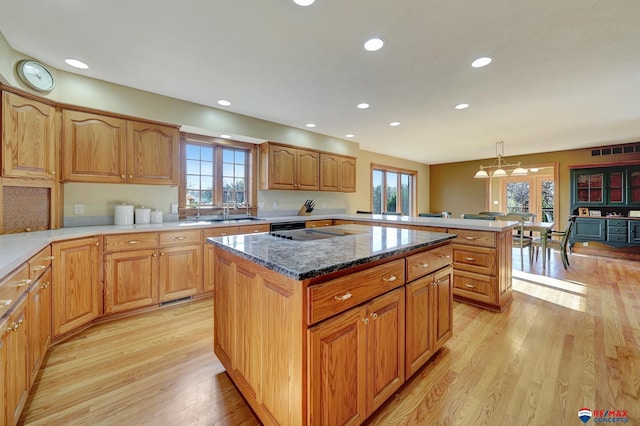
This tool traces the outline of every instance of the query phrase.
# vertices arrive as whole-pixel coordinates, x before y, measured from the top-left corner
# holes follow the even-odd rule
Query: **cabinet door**
[[[640,220],[629,220],[628,229],[628,242],[631,244],[640,244]]]
[[[269,145],[269,161],[268,165],[269,173],[268,177],[269,189],[296,189],[296,159],[297,149],[274,145]]]
[[[214,352],[221,360],[225,365],[229,366],[233,364],[232,360],[235,353],[234,348],[235,341],[234,337],[235,329],[235,271],[236,267],[235,264],[224,257],[218,255],[217,251],[214,247],[214,266],[213,270],[215,275],[214,300],[214,334]]]
[[[303,190],[319,190],[319,153],[305,150],[297,150],[296,163],[296,189]]]
[[[6,387],[7,355],[7,346],[6,342],[8,333],[7,329],[8,325],[7,322],[0,321],[0,424],[6,424],[6,393],[7,385]]]
[[[339,173],[340,191],[345,192],[356,192],[356,158],[341,158],[339,166]]]
[[[56,162],[55,145],[55,108],[40,102],[32,100],[7,92],[3,92],[2,127],[2,139],[3,175],[14,177],[32,177],[54,179]]]
[[[29,387],[29,356],[28,352],[29,336],[29,329],[27,306],[27,298],[25,294],[16,305],[15,309],[9,319],[9,327],[6,342],[7,346],[6,383],[6,424],[11,425],[16,424],[19,419],[22,410],[27,399]]]
[[[631,205],[636,206],[640,205],[640,170],[636,169],[630,169],[628,172],[628,204]]]
[[[29,384],[33,383],[44,358],[50,339],[50,305],[47,305],[47,301],[50,303],[50,292],[51,270],[47,269],[46,273],[32,285],[29,291],[28,301],[29,317],[29,363],[30,379]]]
[[[625,170],[618,170],[616,171],[611,171],[607,173],[607,180],[608,184],[606,189],[607,194],[607,198],[608,204],[626,204]]]
[[[309,372],[310,393],[309,398],[310,424],[319,425],[360,425],[366,417],[366,379],[367,373],[366,362],[367,358],[366,337],[368,319],[366,307],[358,307],[323,322],[309,330]]]
[[[325,191],[340,191],[339,177],[340,159],[339,157],[327,154],[320,154],[320,190]]]
[[[69,110],[63,110],[63,134],[62,138],[63,164],[63,177],[64,181],[77,182],[123,183],[126,179],[126,152],[127,124],[126,120],[94,114]]]
[[[153,249],[143,249],[141,250],[110,253],[105,256],[104,270],[105,289],[104,306],[105,314],[110,314],[147,306],[158,304],[158,275],[157,252]]]
[[[202,245],[192,245],[160,248],[159,257],[159,268],[160,292],[159,296],[161,302],[173,300],[193,295],[197,293],[202,284]]]
[[[98,237],[92,237],[55,243],[51,244],[54,258],[53,265],[52,289],[53,311],[53,334],[55,338],[90,322],[100,315],[103,298],[99,280],[100,262]]]
[[[431,290],[433,283],[433,275],[427,275],[412,282],[406,285],[406,338],[405,373],[407,378],[414,374],[434,353],[433,344],[433,334],[431,304]]]
[[[599,219],[577,218],[571,236],[572,241],[606,241],[606,226],[605,228],[606,221],[603,219]]]
[[[139,184],[155,184],[178,185],[178,150],[179,142],[177,128],[133,121],[129,121],[128,125],[127,148],[127,182]]]
[[[367,400],[367,416],[371,414],[399,388],[405,380],[405,291],[403,287],[375,299],[368,304],[367,312],[369,320],[367,327],[367,382],[366,386]]]
[[[453,315],[452,311],[453,303],[453,285],[452,278],[453,268],[446,268],[435,273],[433,279],[433,300],[432,304],[433,320],[433,335],[434,339],[433,348],[435,352],[442,347],[445,342],[451,338],[453,329]]]

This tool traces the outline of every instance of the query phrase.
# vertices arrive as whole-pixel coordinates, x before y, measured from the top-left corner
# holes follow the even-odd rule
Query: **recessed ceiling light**
[[[400,125],[400,122],[394,121],[395,122],[390,122],[389,125],[393,127],[396,127]]]
[[[480,57],[473,61],[471,65],[472,67],[477,68],[483,67],[491,63],[492,62],[492,58],[488,57]]]
[[[384,43],[381,39],[377,38],[373,38],[365,42],[364,46],[365,50],[370,51],[376,51],[382,48],[384,44]]]
[[[369,108],[370,105],[367,103],[359,103],[357,106],[358,109],[365,109]]]
[[[221,134],[220,136],[221,138],[230,139],[231,137],[231,135],[225,134]]]
[[[73,59],[65,59],[65,63],[73,67],[81,69],[87,69],[88,67],[89,66],[85,63],[79,60]]]
[[[346,134],[345,137],[350,138],[352,138],[356,136],[353,134]]]
[[[293,0],[295,4],[299,5],[300,6],[309,6],[315,2],[315,0]]]
[[[218,104],[222,106],[230,106],[231,104],[231,102],[227,100],[223,99],[221,99],[217,101]]]
[[[469,107],[469,104],[465,103],[463,103],[455,105],[455,109],[456,109],[460,110],[465,109]]]
[[[307,126],[305,127],[312,128],[316,127],[316,124],[312,123],[309,123],[305,125]]]

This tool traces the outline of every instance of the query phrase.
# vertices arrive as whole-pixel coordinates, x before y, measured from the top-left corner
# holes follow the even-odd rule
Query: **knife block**
[[[304,205],[299,209],[298,214],[300,216],[307,216],[311,215],[311,212],[307,212],[306,210],[306,206]]]

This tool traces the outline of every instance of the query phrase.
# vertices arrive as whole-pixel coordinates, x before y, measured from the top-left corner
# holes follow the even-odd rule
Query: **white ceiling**
[[[230,111],[301,128],[310,122],[318,124],[314,131],[340,138],[350,132],[363,149],[431,164],[494,157],[496,141],[505,140],[505,156],[640,141],[640,0],[318,0],[311,7],[299,7],[290,0],[121,0],[102,1],[68,0],[0,0],[0,29],[13,49],[60,69],[77,72],[62,62],[68,56],[85,61],[91,67],[80,74],[218,108],[217,99],[231,100]],[[361,46],[370,37],[381,37],[386,44],[379,52],[366,52]],[[483,69],[472,69],[469,64],[478,56],[491,56],[495,61]],[[454,110],[454,105],[464,102],[471,104],[467,110]],[[372,105],[367,111],[355,108],[360,101]],[[390,121],[401,121],[400,127],[389,127]]]

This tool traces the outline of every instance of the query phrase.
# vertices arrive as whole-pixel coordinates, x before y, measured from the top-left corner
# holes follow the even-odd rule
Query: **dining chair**
[[[568,220],[567,226],[564,231],[553,231],[549,233],[549,238],[547,238],[546,243],[547,253],[543,253],[543,256],[546,255],[549,261],[552,248],[559,249],[564,268],[566,269],[570,266],[568,258],[567,249],[568,241],[576,219],[576,216],[570,216]],[[532,243],[535,250],[536,259],[537,259],[538,249],[542,247],[542,242],[541,238],[535,238]]]
[[[525,218],[520,215],[507,214],[499,217],[499,220],[504,221],[514,221],[519,223],[514,227],[514,231],[512,234],[512,247],[520,249],[521,261],[521,267],[524,271],[524,248],[528,246],[530,264],[533,264],[533,252],[532,248],[533,238],[529,236],[524,236],[524,226]]]
[[[366,211],[358,210],[357,209],[356,214],[372,214],[372,211]]]
[[[400,216],[403,214],[400,212],[383,212],[383,215],[393,215]]]
[[[468,214],[464,213],[466,214],[462,214],[462,218],[465,219],[470,219],[489,220],[496,220],[496,216],[491,216],[476,214]]]
[[[497,212],[489,211],[487,212],[480,212],[478,213],[479,215],[494,216],[498,217],[503,216],[506,214],[502,212]]]
[[[419,213],[418,216],[421,217],[442,217],[442,214],[440,213]]]

